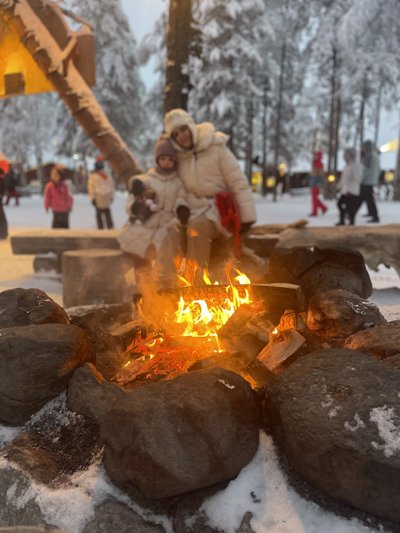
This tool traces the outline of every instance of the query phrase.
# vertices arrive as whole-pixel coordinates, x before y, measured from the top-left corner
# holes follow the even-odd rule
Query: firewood
[[[306,340],[300,333],[293,329],[289,329],[277,334],[259,354],[257,357],[268,369],[272,371],[292,356],[302,347]]]
[[[286,229],[295,228],[301,228],[306,226],[309,221],[305,219],[300,219],[291,223],[285,224],[272,224],[258,225],[251,228],[249,234],[252,235],[259,235],[280,233]]]

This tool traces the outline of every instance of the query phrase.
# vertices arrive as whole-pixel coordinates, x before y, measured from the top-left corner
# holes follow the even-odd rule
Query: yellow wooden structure
[[[54,87],[37,64],[31,55],[21,42],[18,36],[14,32],[6,23],[4,19],[0,15],[0,98],[22,94],[31,94],[54,91]]]

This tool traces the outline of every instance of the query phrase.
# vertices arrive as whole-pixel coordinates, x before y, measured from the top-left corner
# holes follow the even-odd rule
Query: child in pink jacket
[[[53,219],[52,228],[69,228],[69,214],[72,208],[73,202],[73,198],[66,183],[62,179],[60,169],[56,164],[51,168],[50,180],[46,185],[44,193],[44,206],[47,213],[50,208],[53,212]]]

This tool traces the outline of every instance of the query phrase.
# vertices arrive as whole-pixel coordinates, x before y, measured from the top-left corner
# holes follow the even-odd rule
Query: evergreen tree
[[[126,17],[121,8],[120,0],[88,0],[84,2],[77,0],[69,0],[68,7],[92,26],[95,39],[96,51],[96,84],[92,89],[97,99],[111,123],[128,145],[136,153],[140,153],[146,141],[146,114],[142,104],[145,90],[139,76],[136,43],[131,31]],[[89,152],[95,153],[95,150],[83,132],[66,111],[60,111],[59,124],[64,137],[60,145],[60,152],[70,155],[76,151]]]
[[[263,61],[259,54],[257,44],[269,28],[262,0],[247,0],[228,2],[221,0],[198,1],[194,15],[201,32],[201,54],[199,58],[192,57],[190,108],[198,120],[208,120],[214,122],[221,129],[233,136],[236,141],[243,140],[243,132],[248,129],[247,111],[249,103],[255,95],[260,95],[261,91],[254,83],[255,74],[261,67]]]
[[[6,99],[0,103],[1,120],[0,125],[0,144],[1,148],[9,159],[18,161],[25,166],[34,165],[41,165],[45,159],[51,157],[54,152],[54,147],[53,143],[56,129],[56,96],[52,94],[39,94],[27,96],[18,96]]]

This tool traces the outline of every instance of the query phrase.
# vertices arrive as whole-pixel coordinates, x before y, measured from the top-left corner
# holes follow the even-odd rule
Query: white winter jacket
[[[187,205],[185,190],[181,181],[175,172],[168,175],[162,175],[152,168],[146,174],[133,176],[135,177],[130,179],[139,179],[143,181],[145,186],[153,190],[156,196],[155,202],[159,209],[151,215],[143,224],[139,223],[127,223],[122,229],[118,236],[118,240],[122,250],[139,256],[144,258],[149,245],[153,243],[157,251],[166,235],[169,228],[177,222],[175,214],[176,208],[180,205]],[[135,199],[130,193],[125,208],[127,214],[131,216],[131,207]]]
[[[362,178],[363,172],[363,168],[361,163],[357,161],[353,161],[346,165],[342,172],[341,177],[339,183],[339,188],[342,195],[345,195],[349,193],[356,196],[360,195],[360,186]]]
[[[95,200],[96,207],[100,209],[104,209],[109,208],[113,200],[115,193],[115,187],[113,179],[110,175],[103,171],[95,171],[90,174],[88,181],[88,193],[91,200]]]
[[[256,221],[256,212],[251,189],[249,183],[241,169],[236,158],[226,145],[228,138],[224,133],[215,131],[214,126],[210,123],[206,122],[193,126],[197,129],[194,136],[195,146],[191,151],[184,151],[177,143],[172,142],[178,153],[178,172],[187,192],[187,202],[191,212],[191,218],[204,212],[209,219],[219,223],[219,218],[214,201],[215,194],[224,191],[231,191],[235,197],[239,208],[242,223]]]

